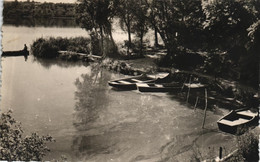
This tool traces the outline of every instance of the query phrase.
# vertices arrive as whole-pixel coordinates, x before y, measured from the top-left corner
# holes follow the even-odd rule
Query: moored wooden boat
[[[218,126],[221,131],[227,132],[233,134],[239,134],[243,132],[244,130],[241,129],[246,128],[253,124],[253,123],[257,121],[258,117],[258,112],[254,112],[250,110],[242,109],[238,109],[240,110],[233,110],[226,115],[221,118],[217,121]]]
[[[29,51],[25,50],[21,50],[17,51],[3,51],[2,56],[1,54],[2,57],[15,56],[28,56],[29,55]]]
[[[113,87],[121,89],[130,90],[136,90],[137,88],[137,83],[149,83],[154,82],[159,79],[162,79],[168,76],[170,74],[168,73],[160,73],[156,74],[143,74],[138,76],[123,78],[115,80],[109,81],[108,84]]]
[[[176,92],[181,90],[182,86],[180,83],[174,82],[172,83],[137,83],[137,87],[140,92]]]

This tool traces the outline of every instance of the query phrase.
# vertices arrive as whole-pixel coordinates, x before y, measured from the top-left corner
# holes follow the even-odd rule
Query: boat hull
[[[237,111],[232,111],[217,121],[218,127],[221,131],[233,134],[238,134],[236,135],[242,134],[251,126],[257,124],[258,118],[258,113],[251,112],[250,110],[235,110]]]
[[[166,86],[163,84],[152,84],[146,83],[148,84],[137,84],[138,90],[141,92],[180,92],[181,88],[181,86]]]
[[[29,55],[29,51],[21,50],[19,51],[4,51],[1,56],[3,57],[14,56],[28,56]]]
[[[218,123],[218,126],[219,130],[224,131],[222,132],[226,132],[232,134],[236,134],[237,132],[237,126],[229,126],[224,124]]]

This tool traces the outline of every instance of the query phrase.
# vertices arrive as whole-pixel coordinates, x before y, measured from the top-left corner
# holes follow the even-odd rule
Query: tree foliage
[[[78,0],[78,4],[76,8],[76,10],[77,20],[81,27],[91,32],[91,36],[97,37],[92,39],[100,38],[101,40],[100,46],[101,50],[101,55],[103,55],[104,45],[104,33],[106,37],[110,37],[111,41],[113,42],[111,22],[115,14],[114,3],[112,0]]]
[[[254,14],[247,9],[248,7],[246,1],[235,0],[219,1],[204,1],[202,4],[204,13],[206,17],[206,21],[203,23],[204,29],[208,30],[208,41],[210,46],[214,48],[220,48],[224,50],[230,49],[234,47],[235,48],[244,44],[245,44],[248,38],[247,35],[247,28],[256,20]]]
[[[46,142],[50,142],[53,141],[52,137],[50,136],[40,136],[36,133],[32,133],[31,136],[29,136],[23,137],[23,131],[21,127],[21,124],[16,121],[11,115],[12,111],[9,110],[8,112],[4,113],[1,114],[0,123],[0,160],[17,161],[40,161],[44,157],[46,152],[50,151],[46,145]]]
[[[128,35],[127,50],[128,55],[129,53],[129,51],[131,47],[132,43],[131,33],[133,32],[132,29],[132,24],[134,17],[134,10],[136,6],[135,4],[136,4],[134,0],[119,0],[117,1],[116,14],[120,19],[121,28],[125,31],[127,31]]]
[[[3,15],[4,19],[8,19],[19,18],[19,19],[27,17],[34,18],[54,18],[60,17],[65,18],[63,17],[71,18],[75,17],[75,13],[74,10],[75,6],[74,4],[66,3],[48,3],[30,2],[14,1],[12,2],[6,1],[2,4],[4,5],[3,10]]]

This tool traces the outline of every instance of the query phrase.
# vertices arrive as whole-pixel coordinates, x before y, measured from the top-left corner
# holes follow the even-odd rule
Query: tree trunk
[[[127,14],[127,22],[129,22],[125,25],[127,25],[128,39],[127,52],[128,55],[129,53],[129,51],[131,47],[132,42],[131,44],[131,28],[129,14]]]
[[[105,53],[104,50],[104,46],[103,39],[104,39],[103,36],[104,38],[103,33],[103,29],[104,28],[100,27],[101,41],[101,54],[102,58]]]
[[[154,30],[155,38],[154,46],[157,47],[159,46],[158,41],[157,28],[155,26]]]
[[[143,33],[145,32],[141,31],[140,38],[140,55],[143,56]]]
[[[110,38],[113,44],[114,48],[116,48],[116,44],[113,38],[111,30],[110,29],[109,34]]]
[[[131,34],[130,27],[127,27],[128,29],[127,28],[128,32],[128,38],[127,51],[128,55],[129,53],[129,51],[131,47],[132,42],[131,44]]]

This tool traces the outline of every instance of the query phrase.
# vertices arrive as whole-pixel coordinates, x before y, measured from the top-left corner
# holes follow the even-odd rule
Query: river
[[[233,150],[236,143],[234,136],[218,131],[216,121],[227,111],[223,110],[213,111],[207,111],[205,129],[201,128],[203,117],[203,109],[195,109],[177,100],[172,95],[161,93],[141,93],[137,91],[117,91],[108,86],[107,81],[125,76],[107,71],[94,64],[71,63],[62,61],[36,60],[30,55],[26,62],[23,57],[2,58],[1,62],[2,66],[1,111],[12,108],[15,119],[22,122],[22,126],[26,135],[36,132],[42,135],[50,134],[57,141],[47,145],[52,151],[45,156],[43,160],[60,160],[62,155],[70,161],[119,161],[192,161],[217,157],[219,148],[223,146],[223,156]],[[77,27],[38,27],[14,26],[9,24],[2,27],[3,35],[3,50],[21,50],[24,44],[30,45],[36,39],[40,37],[59,36],[63,37],[82,36],[88,37],[87,32]],[[120,32],[113,33],[121,38],[128,37]]]

